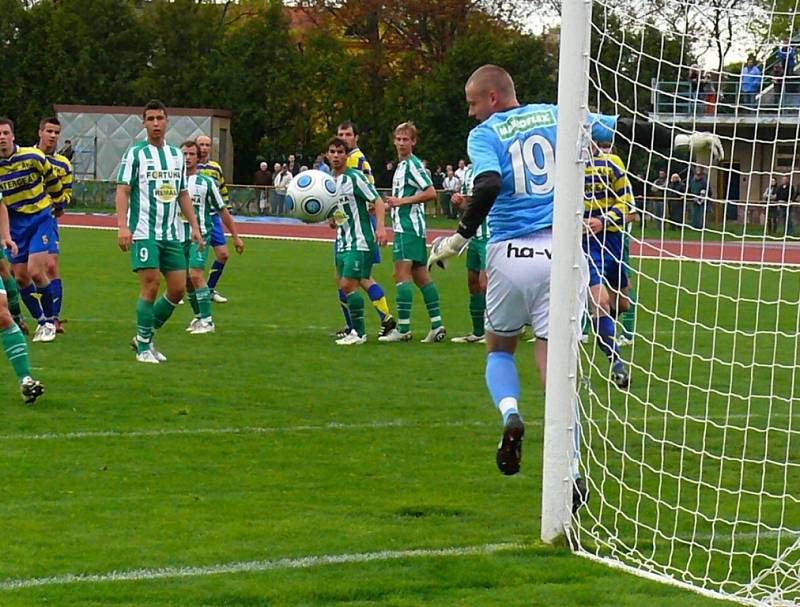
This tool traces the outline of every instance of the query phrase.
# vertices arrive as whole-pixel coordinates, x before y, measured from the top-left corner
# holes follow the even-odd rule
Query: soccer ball
[[[307,223],[314,223],[323,221],[329,218],[337,206],[336,189],[336,183],[331,176],[322,171],[312,169],[300,173],[294,177],[288,185],[285,201],[287,211],[293,216]]]

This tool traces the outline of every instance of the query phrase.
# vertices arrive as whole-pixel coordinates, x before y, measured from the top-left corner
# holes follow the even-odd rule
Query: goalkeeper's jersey
[[[187,181],[189,194],[190,194],[202,237],[205,238],[213,229],[213,215],[227,206],[226,205],[213,179],[207,175],[197,173],[188,177]],[[188,221],[181,212],[179,217],[184,224],[184,240],[190,240],[190,227]]]
[[[392,184],[392,196],[399,198],[410,197],[432,186],[432,181],[419,159],[414,154],[399,162],[395,171]],[[419,237],[425,238],[426,229],[425,206],[423,202],[391,208],[394,233],[400,233],[413,234]]]
[[[468,151],[476,178],[487,171],[501,175],[502,185],[489,213],[490,241],[498,242],[522,236],[552,227],[555,172],[556,129],[558,118],[557,106],[550,104],[528,104],[494,114],[470,131],[468,139]],[[610,140],[616,125],[616,116],[589,114],[592,136],[597,140]]]
[[[47,156],[52,166],[55,173],[59,178],[63,192],[63,196],[59,199],[53,201],[53,206],[55,210],[62,210],[71,203],[72,197],[73,171],[71,161],[59,153],[55,153]]]
[[[625,217],[629,214],[634,202],[632,190],[623,161],[617,155],[606,153],[598,153],[587,162],[585,170],[585,187],[584,194],[585,218],[600,217],[604,220],[604,229],[608,232],[618,232],[624,229]]]
[[[205,162],[198,162],[197,169],[198,173],[211,177],[214,181],[219,191],[222,198],[226,205],[229,203],[229,192],[224,177],[221,165],[217,162],[212,160],[208,160]]]
[[[132,233],[133,240],[183,241],[184,228],[178,217],[179,208],[178,199],[180,193],[187,190],[187,179],[183,153],[177,147],[165,144],[159,147],[150,144],[146,141],[141,141],[130,147],[122,158],[117,178],[117,183],[130,186],[130,202],[128,212],[128,226]]]
[[[338,252],[355,251],[371,251],[375,245],[375,238],[369,214],[369,203],[380,196],[361,171],[349,168],[336,178],[337,190],[337,207],[333,215],[335,221],[337,225],[337,248]]]
[[[2,203],[6,205],[11,214],[16,213],[27,215],[33,215],[48,209],[54,201],[58,204],[63,199],[64,193],[60,178],[43,152],[36,147],[21,147],[14,145],[11,155],[6,158],[0,158],[0,194],[2,194]]]

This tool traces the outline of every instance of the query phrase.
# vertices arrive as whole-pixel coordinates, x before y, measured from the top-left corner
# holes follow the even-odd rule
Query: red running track
[[[759,263],[779,265],[800,265],[800,244],[790,243],[784,245],[778,242],[764,244],[738,241],[728,242],[705,242],[669,240],[650,240],[645,242],[631,241],[630,253],[634,256],[652,258],[700,260],[715,262],[730,262]],[[241,235],[268,238],[333,241],[335,232],[324,224],[309,225],[289,223],[236,222]],[[59,219],[59,226],[65,226],[104,229],[116,229],[116,216],[73,213],[67,213]],[[428,241],[438,236],[452,233],[448,230],[428,230]],[[392,233],[389,229],[389,237],[391,241]]]

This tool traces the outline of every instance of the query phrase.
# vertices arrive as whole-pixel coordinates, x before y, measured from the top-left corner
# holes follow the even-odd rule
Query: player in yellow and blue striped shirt
[[[48,277],[50,281],[53,306],[54,325],[57,333],[64,333],[60,319],[60,314],[63,302],[63,288],[59,265],[60,241],[57,219],[62,215],[66,206],[71,202],[72,196],[73,168],[70,160],[56,152],[61,131],[60,123],[56,117],[47,117],[40,122],[37,147],[45,153],[61,183],[63,191],[63,196],[61,200],[54,203],[52,208],[53,220],[53,237],[50,242],[47,270]]]
[[[20,329],[14,322],[8,308],[8,303],[3,279],[0,277],[0,340],[5,354],[12,366],[17,377],[24,402],[30,405],[34,403],[37,398],[43,394],[44,389],[40,382],[33,379],[30,375],[29,355],[26,340]],[[12,255],[16,255],[18,250],[10,234],[8,210],[2,202],[2,194],[0,194],[0,248],[10,250]]]
[[[50,284],[47,274],[47,261],[50,242],[54,237],[51,207],[54,201],[60,204],[64,196],[60,180],[43,152],[33,147],[20,147],[15,144],[13,122],[7,118],[0,118],[0,192],[3,196],[2,203],[7,207],[12,238],[18,246],[18,253],[11,257],[12,269],[20,288],[22,298],[32,315],[39,322],[33,341],[49,342],[54,340],[56,335],[53,320],[53,305]]]
[[[215,259],[210,270],[207,285],[211,292],[211,298],[214,303],[227,303],[227,299],[215,290],[227,262],[230,256],[225,235],[220,217],[214,211],[212,215],[213,221],[213,229],[211,233],[210,243],[214,250]],[[218,162],[211,160],[211,155],[213,144],[210,136],[202,135],[195,138],[199,151],[198,173],[209,176],[214,180],[226,206],[229,204],[229,194],[221,166]]]
[[[627,292],[629,286],[627,272],[623,262],[623,240],[625,220],[634,203],[632,190],[623,161],[617,155],[609,153],[610,143],[596,143],[595,153],[585,167],[584,215],[585,233],[583,243],[589,266],[589,290],[592,321],[599,346],[612,364],[612,379],[620,388],[627,388],[629,381],[628,371],[620,357],[616,341],[614,317],[629,307]]]
[[[351,121],[346,121],[337,126],[337,137],[345,141],[348,147],[347,168],[354,168],[362,172],[370,184],[374,186],[374,179],[371,167],[365,155],[358,147],[359,133],[357,125]],[[396,321],[390,312],[383,287],[371,277],[362,279],[359,284],[367,293],[381,321],[381,329],[378,337],[388,335],[396,326]],[[343,290],[339,288],[339,299],[347,326],[337,333],[337,337],[344,337],[353,329],[347,308],[347,300]],[[381,262],[380,247],[375,247],[375,252],[373,258],[373,265]],[[370,220],[375,231],[377,225],[374,213],[370,212]],[[337,275],[337,285],[340,279]]]

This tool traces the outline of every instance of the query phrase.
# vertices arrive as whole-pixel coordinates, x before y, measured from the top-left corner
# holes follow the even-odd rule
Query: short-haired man
[[[10,119],[2,118],[0,122],[0,192],[8,211],[11,236],[18,246],[18,253],[10,258],[13,273],[19,285],[22,298],[32,315],[39,322],[33,340],[39,342],[52,342],[56,334],[53,318],[53,304],[50,282],[47,276],[47,264],[51,240],[53,236],[52,205],[60,203],[64,196],[61,181],[44,153],[36,147],[19,147],[14,142],[14,125]]]
[[[343,140],[348,147],[347,166],[363,173],[369,183],[374,186],[375,182],[371,166],[363,152],[359,147],[360,136],[358,127],[353,121],[345,121],[337,126],[337,137]],[[366,291],[381,322],[379,337],[386,335],[396,327],[396,322],[390,312],[383,287],[370,275],[366,275],[360,282],[362,288]],[[346,326],[336,334],[340,339],[352,330],[352,324],[347,314],[347,307],[345,294],[340,287],[339,292],[339,298],[345,320]],[[380,247],[374,247],[373,265],[381,263]],[[369,216],[373,231],[377,229],[376,217],[371,212]],[[337,283],[339,278],[337,273]]]
[[[136,361],[155,364],[166,361],[166,357],[157,350],[153,343],[153,335],[170,317],[185,293],[186,285],[186,263],[183,244],[184,229],[178,217],[179,208],[190,224],[190,239],[202,250],[204,245],[189,193],[184,158],[181,150],[165,142],[168,120],[166,108],[159,100],[152,100],[143,109],[143,121],[147,139],[131,146],[122,157],[118,175],[115,201],[118,220],[118,245],[123,252],[130,251],[132,268],[139,278],[140,292],[136,308],[137,334],[132,343],[136,351]],[[164,275],[166,282],[166,292],[156,301],[160,284],[160,273]]]
[[[187,187],[192,200],[204,245],[202,248],[190,239],[189,223],[182,214],[181,219],[184,225],[184,248],[188,272],[187,289],[194,316],[187,329],[191,334],[203,334],[216,332],[211,311],[212,305],[211,293],[206,282],[205,273],[211,236],[214,224],[213,216],[219,217],[232,236],[237,253],[242,254],[244,246],[231,215],[213,179],[198,172],[199,145],[194,141],[186,141],[180,146],[185,160],[187,179]]]
[[[392,214],[394,236],[393,247],[394,273],[397,291],[396,300],[398,315],[398,327],[378,340],[384,342],[398,342],[411,340],[410,322],[413,297],[412,280],[421,291],[431,323],[429,332],[422,342],[431,343],[442,341],[447,334],[442,322],[438,290],[429,273],[427,264],[425,203],[436,200],[437,194],[419,158],[412,153],[417,141],[417,131],[414,124],[409,121],[396,126],[394,133],[394,142],[399,161],[393,177],[392,195],[386,199]]]
[[[342,138],[334,137],[328,143],[327,156],[336,179],[338,205],[332,218],[337,230],[337,242],[336,265],[341,289],[344,293],[353,327],[350,333],[335,342],[339,345],[360,345],[366,342],[364,315],[364,302],[359,290],[362,279],[370,276],[375,247],[386,244],[386,234],[384,224],[384,202],[373,186],[360,171],[347,166],[347,144]],[[374,233],[369,214],[369,205],[374,205],[377,228]]]
[[[211,233],[210,243],[214,250],[215,259],[209,272],[208,286],[211,291],[211,295],[213,303],[227,303],[227,299],[215,290],[230,256],[220,217],[213,213],[213,229]],[[198,172],[209,176],[215,181],[226,207],[229,202],[229,194],[221,166],[218,162],[210,159],[213,147],[213,142],[209,136],[201,135],[196,140],[199,150]]]
[[[72,196],[73,168],[69,159],[56,151],[61,130],[60,121],[55,117],[48,117],[41,121],[39,127],[37,148],[45,153],[61,183],[63,194],[62,199],[52,205],[53,223],[53,231],[48,252],[47,273],[50,281],[53,306],[54,325],[56,332],[60,334],[64,332],[60,319],[60,315],[63,302],[63,288],[59,265],[60,247],[60,241],[58,225],[58,219],[63,213],[65,208],[71,202]]]

